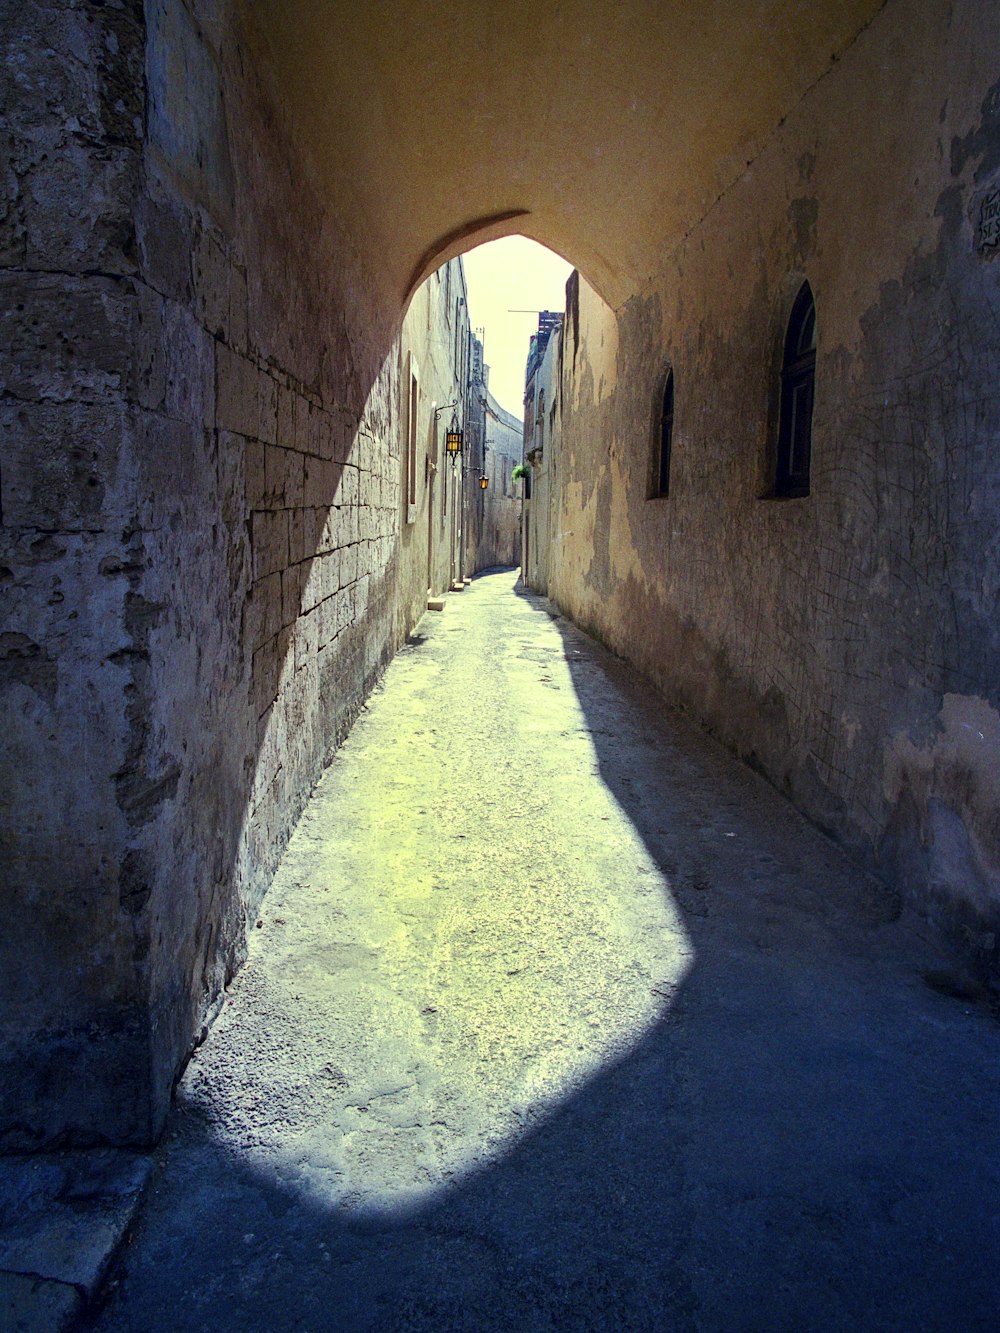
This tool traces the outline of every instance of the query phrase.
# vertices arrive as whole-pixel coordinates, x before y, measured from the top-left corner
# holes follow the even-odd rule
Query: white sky
[[[490,368],[489,389],[499,403],[520,420],[523,413],[524,374],[530,336],[537,328],[537,310],[563,311],[565,307],[565,284],[572,270],[571,265],[541,245],[521,236],[513,236],[482,245],[463,255],[471,323],[474,329],[485,327],[484,359]],[[507,313],[511,309],[529,309],[532,313]]]

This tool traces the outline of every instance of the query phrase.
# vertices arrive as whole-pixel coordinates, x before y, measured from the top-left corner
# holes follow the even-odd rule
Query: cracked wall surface
[[[990,6],[971,1],[955,6],[891,3],[782,124],[745,172],[680,244],[665,249],[661,271],[647,289],[613,314],[584,282],[570,289],[567,321],[549,392],[560,394],[559,443],[546,467],[553,492],[547,576],[548,592],[576,619],[637,665],[862,859],[897,884],[907,900],[953,934],[981,967],[997,968],[1000,919],[1000,633],[1000,515],[997,238],[989,207],[1000,183],[1000,95],[989,51],[995,17]],[[804,499],[771,500],[781,345],[794,296],[805,277],[816,295],[818,342],[811,490]],[[674,371],[675,406],[670,495],[650,499],[661,393],[666,367]]]

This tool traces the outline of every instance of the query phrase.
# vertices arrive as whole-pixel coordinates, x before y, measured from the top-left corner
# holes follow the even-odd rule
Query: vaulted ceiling
[[[439,263],[483,240],[516,231],[542,242],[577,265],[612,305],[620,304],[655,272],[662,251],[694,225],[746,169],[780,121],[848,47],[885,0],[744,0],[452,0],[259,0],[248,8],[248,40],[323,195],[345,220],[360,247],[374,255],[400,302]]]

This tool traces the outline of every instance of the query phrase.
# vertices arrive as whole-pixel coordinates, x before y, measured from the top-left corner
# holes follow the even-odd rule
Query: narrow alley
[[[996,1329],[998,1248],[1000,1029],[988,1011],[943,990],[962,990],[930,932],[750,770],[737,763],[539,597],[525,594],[513,571],[483,575],[418,624],[315,790],[250,936],[250,955],[181,1081],[145,1209],[96,1326],[103,1330],[479,1330]]]

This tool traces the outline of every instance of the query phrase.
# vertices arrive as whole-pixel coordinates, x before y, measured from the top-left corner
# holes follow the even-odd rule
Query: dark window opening
[[[674,379],[672,369],[667,373],[660,413],[658,440],[658,450],[654,496],[665,497],[669,494],[669,482],[674,411]]]
[[[807,281],[802,286],[796,298],[787,329],[782,366],[778,448],[774,493],[783,496],[804,496],[809,494],[809,481],[816,352],[816,312],[811,290]]]

